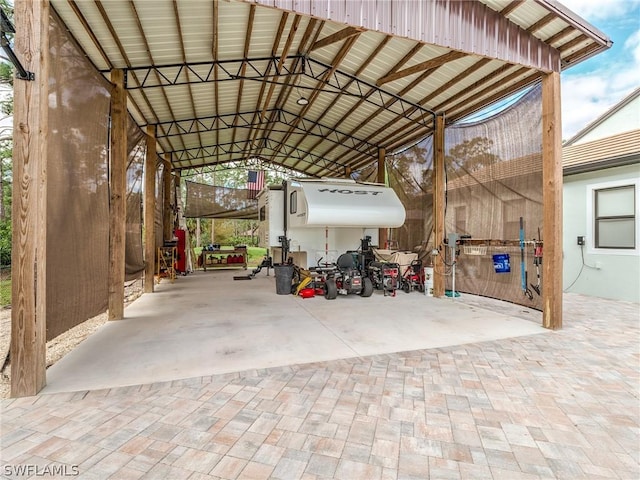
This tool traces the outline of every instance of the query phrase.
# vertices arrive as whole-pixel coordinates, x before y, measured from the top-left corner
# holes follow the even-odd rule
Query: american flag
[[[256,199],[257,195],[264,187],[264,173],[263,169],[258,171],[248,171],[248,178],[247,182],[248,196],[249,199]]]

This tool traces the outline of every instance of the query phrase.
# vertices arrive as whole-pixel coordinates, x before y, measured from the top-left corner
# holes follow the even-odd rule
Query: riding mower
[[[362,275],[361,270],[358,265],[357,254],[350,252],[339,255],[336,263],[324,266],[319,266],[315,268],[315,272],[319,274],[317,282],[322,285],[325,298],[329,300],[335,299],[337,295],[358,294],[363,297],[368,297],[372,295],[373,291],[373,285],[370,278]]]

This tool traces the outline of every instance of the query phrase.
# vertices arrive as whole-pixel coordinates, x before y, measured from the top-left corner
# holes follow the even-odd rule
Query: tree
[[[476,137],[472,139],[464,141],[449,150],[449,155],[446,156],[447,163],[455,170],[460,169],[468,173],[477,171],[495,163],[500,159],[497,155],[490,153],[493,146],[493,141],[487,138],[480,137]]]
[[[14,71],[13,67],[2,59],[0,63],[0,265],[11,265],[11,249],[12,235],[11,212],[12,178],[12,139],[13,129],[11,120],[13,112],[13,85]],[[0,0],[0,6],[11,20],[13,15],[11,7],[7,0]]]

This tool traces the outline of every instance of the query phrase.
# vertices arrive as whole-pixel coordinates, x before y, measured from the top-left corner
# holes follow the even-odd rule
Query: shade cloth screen
[[[509,301],[542,310],[541,298],[530,285],[537,285],[537,275],[532,246],[526,246],[523,270],[519,245],[495,246],[499,241],[519,239],[519,219],[523,216],[525,240],[543,239],[542,222],[542,163],[541,88],[539,84],[525,94],[515,103],[498,114],[477,123],[448,126],[445,131],[446,208],[445,219],[445,239],[449,232],[494,242],[483,255],[468,255],[462,247],[456,266],[456,291],[471,293]],[[433,221],[432,212],[433,199],[432,180],[433,139],[430,137],[400,154],[386,158],[388,184],[395,190],[405,206],[407,218],[403,226],[390,232],[390,238],[397,241],[400,249],[419,250],[423,258],[442,241],[432,238]],[[501,254],[510,256],[511,271],[507,273],[496,273],[492,256]],[[361,173],[362,180],[375,180],[376,172],[373,167]],[[527,275],[526,288],[533,295],[530,300],[522,288],[522,271]],[[452,288],[452,268],[446,270],[446,288]]]
[[[144,168],[146,152],[146,137],[144,133],[129,116],[127,136],[127,142],[128,158],[126,180],[127,195],[126,214],[125,275],[125,280],[130,281],[142,277],[144,270],[144,262],[142,232],[143,216],[143,198]]]
[[[49,128],[47,170],[48,181],[47,198],[47,272],[46,277],[47,341],[89,318],[106,311],[108,303],[109,227],[108,136],[110,101],[110,86],[86,59],[75,43],[70,39],[53,10],[50,17],[49,80]]]
[[[238,219],[258,219],[258,207],[257,200],[248,198],[248,189],[237,189],[218,186],[213,186],[190,181],[186,181],[186,199],[184,216],[188,218],[215,218]]]
[[[47,237],[47,341],[88,319],[106,311],[108,307],[109,232],[109,161],[110,85],[104,78],[87,60],[81,50],[69,36],[55,12],[51,11],[50,19],[49,138],[48,144]],[[142,232],[142,186],[146,147],[144,134],[130,117],[127,132],[127,204],[125,256],[126,281],[140,278],[144,271]]]

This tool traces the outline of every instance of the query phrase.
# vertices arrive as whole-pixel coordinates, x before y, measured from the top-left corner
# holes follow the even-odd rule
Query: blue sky
[[[640,87],[640,0],[561,0],[561,3],[607,35],[615,43],[610,49],[566,70],[562,75],[562,110],[563,138],[568,139],[619,102],[636,88]]]

